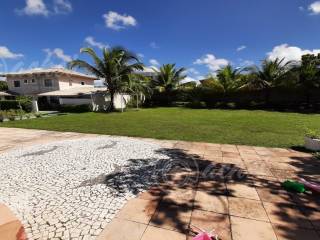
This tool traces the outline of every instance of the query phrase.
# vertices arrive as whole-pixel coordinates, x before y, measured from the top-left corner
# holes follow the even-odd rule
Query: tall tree
[[[239,82],[241,75],[241,69],[238,68],[234,69],[231,65],[227,65],[227,66],[217,71],[217,83],[223,91],[225,93],[231,92],[235,90],[239,87]]]
[[[285,61],[285,57],[281,59],[277,58],[273,60],[266,59],[262,61],[261,67],[253,66],[246,68],[249,73],[246,79],[246,83],[241,88],[258,89],[264,89],[266,93],[266,102],[268,105],[270,94],[270,88],[282,84],[282,82],[285,78],[292,66],[292,61]]]
[[[125,84],[128,80],[129,76],[139,70],[143,70],[143,65],[134,54],[125,49],[121,47],[115,47],[110,49],[104,48],[102,51],[102,58],[98,57],[97,53],[91,48],[84,48],[79,52],[87,54],[93,59],[93,65],[83,60],[74,60],[68,63],[68,67],[72,69],[76,67],[81,68],[93,74],[98,78],[103,80],[105,85],[108,89],[110,96],[111,101],[108,110],[111,111],[115,110],[114,103],[114,97],[116,93],[120,93],[123,91]]]
[[[276,58],[277,59],[273,60],[266,59],[262,61],[261,67],[253,66],[246,68],[249,72],[251,76],[251,77],[248,78],[248,82],[245,84],[249,87],[257,89],[264,89],[281,84],[281,82],[289,71],[293,61],[289,61],[285,62],[285,58],[280,59]]]
[[[307,104],[309,105],[310,101],[310,93],[312,89],[320,89],[320,54],[316,55],[308,54],[302,56],[301,61],[301,62],[296,65],[292,70],[292,72],[296,75],[297,79],[297,87],[299,87],[303,89],[305,93],[306,99]]]
[[[8,90],[8,86],[6,82],[5,81],[1,81],[0,79],[0,91],[4,91]]]
[[[130,74],[124,83],[124,85],[123,90],[128,93],[135,96],[136,98],[136,104],[137,110],[139,107],[139,102],[141,102],[145,96],[151,95],[152,90],[150,86],[150,80],[149,78],[142,75],[136,74]]]
[[[151,81],[152,86],[160,92],[169,92],[177,88],[180,84],[182,80],[186,78],[186,76],[184,73],[186,69],[182,68],[176,69],[176,65],[174,64],[166,64],[162,66],[161,66],[160,70],[154,69],[156,73],[156,77]]]

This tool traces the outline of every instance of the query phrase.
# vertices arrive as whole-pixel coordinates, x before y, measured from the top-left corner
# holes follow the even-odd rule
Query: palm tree
[[[267,59],[263,60],[260,68],[256,66],[252,66],[245,69],[249,73],[246,79],[246,83],[240,88],[244,88],[265,90],[266,94],[266,102],[268,105],[270,93],[270,88],[276,86],[281,85],[285,77],[288,73],[292,65],[292,61],[285,62],[285,58],[280,59],[276,58],[275,60],[271,60]]]
[[[307,104],[309,105],[310,101],[311,90],[314,89],[320,89],[320,54],[316,55],[308,54],[302,56],[301,61],[293,67],[291,72],[292,74],[296,79],[296,85],[304,90]]]
[[[231,65],[227,65],[227,66],[217,71],[217,83],[219,87],[220,88],[221,88],[224,93],[231,92],[235,90],[239,87],[239,82],[241,75],[241,71],[243,71],[239,68],[234,69]]]
[[[104,48],[102,51],[102,58],[99,58],[96,52],[91,48],[82,48],[79,52],[87,54],[92,58],[94,64],[91,64],[83,60],[74,60],[68,63],[68,67],[71,69],[76,67],[84,69],[89,72],[93,74],[98,78],[103,79],[105,87],[107,87],[110,94],[110,104],[108,108],[109,111],[113,111],[115,109],[114,104],[114,97],[116,93],[121,93],[124,88],[125,82],[128,81],[129,75],[134,73],[139,70],[143,70],[143,65],[134,54],[121,47],[115,47],[110,49]]]
[[[124,88],[123,88],[125,92],[127,92],[132,95],[135,95],[136,97],[136,104],[137,110],[139,107],[139,100],[142,101],[144,96],[147,96],[151,94],[152,90],[150,86],[150,80],[149,78],[142,75],[134,74],[130,74],[125,82]]]
[[[248,77],[248,81],[244,86],[255,89],[267,89],[273,86],[280,85],[285,76],[288,72],[289,71],[293,61],[289,61],[285,62],[285,58],[280,59],[276,58],[275,60],[271,60],[267,59],[263,60],[260,68],[256,66],[252,66],[245,69],[250,72],[249,73],[250,77]]]
[[[175,89],[179,86],[181,81],[186,78],[186,75],[182,74],[184,73],[186,69],[184,68],[175,69],[176,64],[165,64],[159,69],[161,70],[154,69],[157,75],[156,75],[155,79],[152,80],[152,86],[160,92],[169,92]]]

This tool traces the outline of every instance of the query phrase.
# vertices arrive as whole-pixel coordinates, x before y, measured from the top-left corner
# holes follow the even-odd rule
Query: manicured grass
[[[114,113],[110,114],[102,113],[89,113],[73,114],[54,117],[2,123],[0,127],[10,127],[40,129],[89,133],[146,137],[161,139],[166,139],[235,144],[280,147],[289,147],[298,146],[303,144],[304,134],[306,128],[320,129],[320,114],[314,114],[282,113],[276,112],[237,110],[201,110],[178,108],[155,108],[151,109],[144,109],[137,111],[130,111],[123,113]]]

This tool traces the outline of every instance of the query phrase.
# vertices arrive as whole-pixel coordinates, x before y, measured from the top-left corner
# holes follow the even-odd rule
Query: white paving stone
[[[68,140],[18,149],[0,154],[0,202],[9,206],[18,216],[27,230],[27,238],[34,239],[60,238],[65,239],[73,238],[80,239],[88,239],[98,235],[102,230],[102,226],[106,226],[126,202],[155,181],[159,173],[159,162],[169,162],[169,157],[159,151],[161,147],[154,144],[122,137],[97,137],[77,140]]]

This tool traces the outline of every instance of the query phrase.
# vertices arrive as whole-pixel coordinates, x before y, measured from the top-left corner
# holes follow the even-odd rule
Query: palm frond
[[[104,76],[102,72],[101,72],[96,68],[88,63],[82,60],[73,60],[67,64],[67,67],[70,69],[76,68],[80,68],[84,69],[88,72],[97,76],[98,77],[102,77]]]

